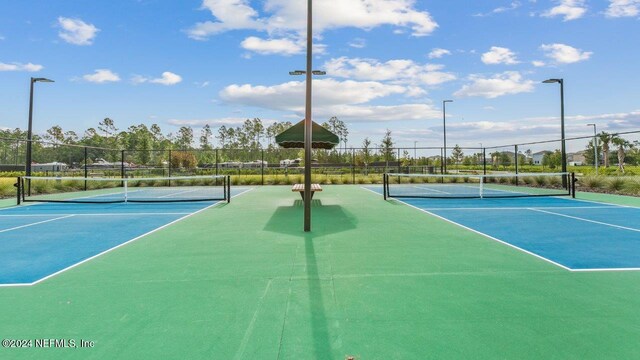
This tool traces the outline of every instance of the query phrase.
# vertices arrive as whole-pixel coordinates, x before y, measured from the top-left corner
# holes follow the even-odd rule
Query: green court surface
[[[0,335],[1,339],[83,339],[95,342],[92,348],[0,348],[0,359],[344,359],[348,356],[361,359],[640,359],[640,271],[574,273],[395,201],[384,202],[381,197],[358,186],[325,186],[313,199],[313,232],[302,233],[302,202],[288,187],[258,187],[232,200],[199,213],[34,286],[0,288]],[[581,197],[639,206],[638,199],[592,194]]]

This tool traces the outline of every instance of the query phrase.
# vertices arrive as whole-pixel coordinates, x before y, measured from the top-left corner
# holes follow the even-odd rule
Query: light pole
[[[447,166],[446,168],[447,162],[447,155],[446,134],[446,103],[449,103],[454,101],[452,100],[444,100],[443,103],[443,137],[444,141],[443,154],[443,173],[447,173]]]
[[[312,143],[312,75],[325,75],[326,71],[312,70],[312,39],[313,35],[312,26],[312,0],[307,0],[307,40],[306,63],[306,70],[296,70],[289,73],[291,75],[306,75],[305,119],[304,146],[305,146],[304,193],[304,231],[307,232],[311,231],[311,177]]]
[[[598,148],[597,135],[596,125],[597,124],[593,123],[591,124],[587,124],[587,126],[593,126],[593,131],[594,135],[593,139],[594,155],[594,160],[595,170],[596,176],[598,173],[598,151],[597,146]]]
[[[565,142],[564,109],[564,83],[563,79],[549,79],[542,82],[547,84],[552,83],[560,83],[561,107],[561,148],[562,172],[565,173],[567,172],[566,146]],[[567,177],[563,175],[562,177],[563,181],[563,187],[567,188]]]
[[[414,141],[414,160],[416,164],[417,167],[417,142],[419,141]]]
[[[31,172],[32,168],[31,166],[32,160],[32,133],[33,125],[32,127],[33,111],[33,106],[34,84],[37,82],[53,82],[55,81],[45,78],[36,78],[30,77],[30,95],[29,110],[28,127],[27,138],[26,161],[26,165],[25,172],[26,176],[31,176]],[[29,195],[30,193],[30,180],[28,181],[29,187]]]

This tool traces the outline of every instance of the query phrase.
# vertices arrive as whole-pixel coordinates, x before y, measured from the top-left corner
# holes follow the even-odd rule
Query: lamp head
[[[543,83],[549,84],[550,83],[562,83],[563,80],[561,79],[546,79],[548,80],[544,80]]]
[[[453,102],[453,100],[444,100],[443,103],[449,103]]]
[[[289,74],[292,75],[302,75],[306,74],[306,71],[300,70],[296,70],[294,71],[290,71]]]
[[[53,80],[45,78],[32,78],[32,82],[48,82],[50,83],[55,82]]]

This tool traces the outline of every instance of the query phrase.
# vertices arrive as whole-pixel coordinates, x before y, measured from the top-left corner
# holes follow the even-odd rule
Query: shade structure
[[[275,138],[277,144],[284,148],[304,148],[304,118],[303,120],[279,134]],[[331,149],[339,144],[339,137],[335,134],[318,124],[312,121],[312,148],[317,149]]]

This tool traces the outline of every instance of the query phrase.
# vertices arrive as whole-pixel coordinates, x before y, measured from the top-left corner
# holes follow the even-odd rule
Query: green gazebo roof
[[[304,148],[304,118],[303,120],[279,134],[275,138],[277,144],[285,148]],[[339,137],[335,134],[318,124],[312,121],[312,148],[317,149],[331,149],[339,144]]]

